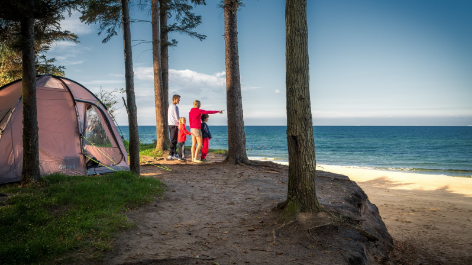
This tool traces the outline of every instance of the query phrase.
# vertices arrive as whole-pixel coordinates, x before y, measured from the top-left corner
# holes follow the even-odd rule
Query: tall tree
[[[20,2],[12,0],[4,0],[0,2],[0,36],[4,43],[6,35],[11,34],[9,37],[14,39],[11,43],[21,53],[22,71],[23,133],[23,158],[21,182],[25,184],[39,179],[40,175],[39,160],[39,148],[36,95],[35,46],[35,19],[39,20],[47,27],[57,27],[59,20],[63,18],[62,12],[73,5],[72,1],[30,0],[25,0]],[[19,32],[13,33],[18,26],[19,25]]]
[[[167,121],[167,117],[169,108],[169,51],[168,39],[169,39],[167,28],[168,6],[169,0],[159,0],[159,4],[160,36],[160,43],[161,47],[159,47],[160,52],[161,72],[161,87],[162,99],[161,106],[163,111],[161,115],[163,115],[162,124],[156,124],[156,126],[162,126],[162,130],[165,134],[157,135],[158,139],[160,136],[164,138],[156,141],[164,142],[164,149],[161,150],[167,150],[167,147],[170,146],[169,133],[169,125]]]
[[[35,58],[34,53],[34,16],[26,14],[20,20],[21,25],[22,47],[22,58],[23,68],[22,91],[23,113],[23,161],[21,179],[21,183],[28,183],[39,179],[40,175],[39,160],[39,143],[38,132],[37,111],[36,88]]]
[[[160,49],[161,53],[160,56],[161,68],[161,72],[162,84],[161,82],[162,100],[161,106],[163,109],[163,115],[164,117],[162,125],[156,124],[156,126],[162,126],[164,132],[163,137],[165,147],[164,151],[170,145],[168,121],[167,117],[168,117],[169,100],[168,93],[168,49],[169,45],[168,38],[168,30],[167,26],[168,16],[168,2],[171,0],[159,0],[160,6],[160,43],[161,45]]]
[[[167,120],[166,111],[167,109],[165,103],[168,99],[164,97],[162,86],[162,72],[161,68],[160,51],[161,49],[159,31],[160,31],[159,22],[159,0],[152,0],[151,6],[152,12],[152,37],[153,59],[154,83],[155,104],[156,118],[156,133],[157,137],[156,146],[156,150],[166,150],[168,145],[168,141],[169,135],[167,127]]]
[[[134,88],[134,77],[132,57],[131,34],[128,0],[121,0],[122,18],[122,24],[124,48],[125,72],[127,103],[129,113],[128,116],[130,139],[129,145],[130,157],[130,167],[131,171],[139,175],[140,174],[139,155],[139,136],[137,118],[137,112]]]
[[[112,37],[118,34],[118,29],[122,27],[124,48],[125,72],[126,89],[128,112],[128,118],[130,137],[129,149],[130,155],[130,170],[138,175],[140,173],[139,162],[139,136],[137,118],[137,112],[134,88],[134,77],[132,57],[130,22],[129,11],[129,0],[76,0],[81,3],[82,12],[81,21],[88,24],[100,22],[99,35],[106,31],[106,37],[101,41],[104,43],[108,42]]]
[[[241,0],[225,0],[223,4],[225,25],[225,53],[226,75],[227,116],[228,118],[228,154],[226,161],[233,164],[241,163],[248,164],[250,163],[247,156],[246,149],[246,141],[244,127],[242,100],[240,79],[239,62],[237,20],[237,10],[241,4]]]
[[[315,154],[309,86],[308,30],[307,23],[307,11],[306,13],[307,0],[286,0],[285,21],[286,19],[286,89],[287,97],[286,105],[287,113],[287,137],[289,156],[289,178],[287,199],[284,204],[286,214],[295,214],[299,212],[319,212],[321,208],[316,196],[315,183],[315,175],[316,165]]]
[[[168,50],[169,46],[176,46],[178,42],[175,39],[169,40],[168,34],[172,32],[177,32],[202,40],[203,40],[207,37],[192,30],[201,24],[201,16],[198,16],[191,12],[193,10],[193,6],[188,3],[191,3],[197,5],[206,5],[205,0],[159,0],[160,6],[160,23],[161,57],[162,83],[163,102],[161,104],[165,111],[164,116],[163,123],[155,125],[164,127],[164,133],[163,138],[166,143],[165,146],[169,146],[169,134],[167,120],[169,101],[169,94],[168,96],[169,87],[168,83],[169,77],[169,59]],[[175,16],[175,22],[169,25],[168,20],[169,16]],[[163,140],[158,140],[158,142]]]

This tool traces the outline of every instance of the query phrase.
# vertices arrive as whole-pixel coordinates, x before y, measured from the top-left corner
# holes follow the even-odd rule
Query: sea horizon
[[[329,126],[313,125],[317,166],[341,166],[371,169],[464,177],[472,177],[472,126]],[[254,160],[271,161],[282,164],[288,164],[288,150],[286,138],[286,126],[282,125],[264,126],[249,125],[245,127],[246,137],[246,145],[248,158]],[[227,140],[227,125],[209,125],[213,137],[210,141],[210,149],[228,149]],[[139,126],[140,139],[141,143],[153,143],[156,138],[156,126],[148,125]],[[119,126],[125,139],[128,139],[128,126]],[[187,146],[192,144],[190,136],[186,142]]]

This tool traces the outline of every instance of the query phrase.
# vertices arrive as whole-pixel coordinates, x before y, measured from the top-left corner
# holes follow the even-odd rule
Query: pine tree
[[[129,112],[128,117],[130,140],[129,144],[130,160],[130,167],[131,171],[138,175],[140,174],[139,155],[139,135],[137,119],[137,111],[134,88],[134,77],[132,55],[131,36],[129,11],[128,0],[121,0],[122,16],[122,24],[124,48],[125,71],[126,89],[128,112]]]
[[[316,165],[315,154],[309,86],[308,32],[306,10],[307,0],[286,0],[286,84],[287,102],[286,106],[287,110],[287,136],[289,155],[289,178],[287,200],[283,205],[285,208],[285,213],[291,215],[300,212],[319,212],[321,208],[316,196],[315,181],[315,175]]]
[[[169,59],[168,48],[172,46],[174,47],[178,44],[177,40],[173,39],[169,42],[168,34],[172,32],[177,32],[201,40],[203,40],[207,37],[192,30],[201,24],[201,16],[198,16],[191,12],[194,7],[188,3],[196,5],[204,5],[206,4],[204,0],[159,0],[160,6],[160,36],[161,52],[160,57],[161,61],[162,93],[163,100],[160,106],[164,109],[164,116],[162,124],[156,124],[156,127],[163,127],[164,134],[162,137],[165,139],[159,139],[160,135],[158,134],[158,143],[165,142],[165,147],[169,146],[169,135],[167,119],[169,103],[168,87],[169,79]],[[175,23],[168,25],[168,16],[174,16]],[[163,129],[156,129],[160,131]],[[156,151],[158,148],[156,145]]]
[[[137,111],[134,87],[134,77],[132,57],[131,36],[129,10],[129,0],[123,0],[119,1],[115,0],[80,0],[82,11],[81,21],[88,24],[100,22],[99,35],[105,31],[108,35],[101,41],[104,43],[108,42],[112,37],[118,34],[118,30],[121,26],[123,34],[126,90],[128,113],[128,118],[130,137],[129,147],[130,161],[130,167],[131,171],[139,175],[140,171],[139,158],[139,135],[137,119]]]
[[[161,56],[160,52],[161,48],[160,42],[159,11],[159,0],[152,0],[151,9],[152,7],[152,37],[153,59],[154,83],[155,102],[156,120],[156,150],[166,150],[168,145],[168,141],[169,135],[167,127],[166,107],[165,103],[168,99],[164,97],[163,88],[162,75],[161,62],[160,58]]]
[[[246,152],[246,141],[244,127],[242,100],[240,79],[238,46],[237,15],[237,11],[242,2],[238,0],[224,0],[224,6],[223,4],[225,23],[225,53],[226,75],[227,114],[228,120],[228,154],[226,161],[233,164],[237,164],[241,163],[248,164],[250,163]]]

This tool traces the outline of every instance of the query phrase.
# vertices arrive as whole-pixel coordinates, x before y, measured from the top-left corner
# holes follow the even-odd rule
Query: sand
[[[420,255],[418,262],[445,264],[472,264],[472,178],[451,177],[442,175],[429,175],[404,172],[398,172],[366,169],[351,167],[329,166],[319,166],[318,169],[335,173],[346,175],[363,189],[372,203],[376,204],[385,223],[392,237],[400,242],[404,242],[419,249]]]

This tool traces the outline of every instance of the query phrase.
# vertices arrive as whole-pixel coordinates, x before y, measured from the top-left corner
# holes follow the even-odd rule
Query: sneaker
[[[178,156],[178,155],[174,156],[171,158],[175,160],[180,159]]]
[[[183,160],[181,158],[177,158],[178,162],[179,161]]]
[[[208,160],[204,159],[200,160],[203,162],[208,162]]]
[[[186,159],[185,158],[181,158],[180,160],[179,158],[179,161],[184,162],[186,162]]]
[[[173,158],[173,157],[169,155],[167,158],[167,160],[172,160]]]
[[[194,159],[194,161],[192,162],[198,163],[202,163],[202,161],[198,159]]]

